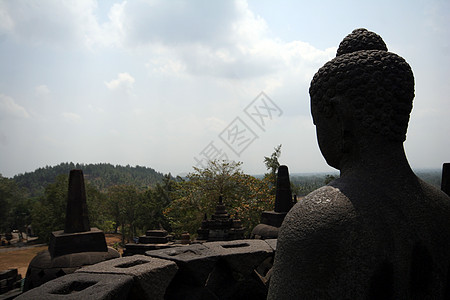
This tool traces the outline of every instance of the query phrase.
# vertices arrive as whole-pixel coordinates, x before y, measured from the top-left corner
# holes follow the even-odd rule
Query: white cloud
[[[35,2],[33,1],[17,0],[15,1],[2,1],[0,4],[0,31],[17,39],[29,43],[38,44],[61,45],[84,43],[88,43],[95,35],[100,30],[93,11],[97,8],[97,3],[92,0],[64,1],[58,1],[44,0]]]
[[[173,58],[166,56],[162,56],[160,57],[151,59],[150,62],[146,63],[145,66],[154,72],[173,75],[176,74],[180,75],[184,73],[186,71],[186,67],[184,63],[180,60],[175,58]]]
[[[20,118],[28,118],[29,114],[25,108],[16,103],[14,99],[8,96],[1,94],[0,95],[0,113],[8,116]]]
[[[48,99],[50,95],[51,92],[47,85],[40,85],[35,87],[35,94],[38,98],[43,99]]]
[[[264,19],[252,13],[245,0],[200,2],[164,1],[141,1],[125,2],[110,9],[109,28],[115,28],[115,32],[119,38],[121,46],[130,49],[146,49],[151,57],[145,65],[154,71],[169,74],[178,75],[183,72],[196,76],[209,76],[219,78],[255,79],[281,72],[285,73],[291,69],[301,68],[304,75],[306,67],[315,69],[330,58],[330,54],[334,55],[335,49],[322,51],[304,42],[298,41],[287,43],[269,37],[268,27]]]
[[[125,72],[126,73],[119,73],[117,77],[117,79],[114,79],[108,82],[105,81],[105,85],[106,85],[108,89],[113,90],[124,89],[129,92],[132,88],[135,81],[135,80],[129,73]]]
[[[67,121],[74,122],[80,122],[82,120],[81,116],[75,113],[67,112],[65,112],[61,114]]]

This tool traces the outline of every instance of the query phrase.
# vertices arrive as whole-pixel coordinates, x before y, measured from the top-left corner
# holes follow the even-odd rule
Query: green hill
[[[140,166],[133,167],[128,165],[127,166],[113,165],[108,163],[90,164],[75,164],[71,162],[69,163],[62,163],[56,166],[48,166],[35,170],[35,171],[17,175],[12,178],[18,186],[24,189],[28,195],[32,197],[42,195],[46,186],[50,183],[54,182],[56,176],[62,174],[69,174],[70,170],[75,169],[82,169],[86,180],[102,191],[107,190],[110,186],[127,184],[134,185],[138,187],[146,187],[155,185],[157,183],[162,182],[163,174],[156,171],[154,169]]]

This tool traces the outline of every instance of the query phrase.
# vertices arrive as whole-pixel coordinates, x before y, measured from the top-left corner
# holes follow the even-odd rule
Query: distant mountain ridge
[[[18,186],[26,190],[28,195],[33,197],[42,195],[47,185],[54,182],[56,176],[63,174],[69,174],[70,170],[75,169],[79,169],[83,170],[85,180],[92,184],[98,189],[102,191],[107,189],[111,186],[128,184],[143,187],[153,186],[157,183],[162,182],[164,175],[151,168],[140,166],[133,167],[129,165],[126,166],[114,165],[108,163],[88,164],[67,162],[54,166],[48,166],[36,169],[35,171],[17,175],[12,178]]]

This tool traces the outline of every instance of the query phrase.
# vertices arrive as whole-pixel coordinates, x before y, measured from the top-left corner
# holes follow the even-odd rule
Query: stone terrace
[[[19,296],[17,300],[32,299],[93,299],[97,300],[108,299],[255,299],[266,299],[267,295],[269,272],[276,248],[276,239],[271,240],[243,240],[212,242],[148,251],[143,255],[136,255],[109,260],[93,265],[84,267],[71,274],[50,281]]]

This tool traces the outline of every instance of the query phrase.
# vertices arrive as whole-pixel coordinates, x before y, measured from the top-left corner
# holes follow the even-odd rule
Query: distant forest
[[[48,166],[37,169],[35,171],[17,175],[12,178],[18,186],[25,190],[28,197],[35,197],[43,195],[45,188],[48,184],[53,183],[57,175],[65,174],[68,175],[71,169],[82,169],[86,180],[94,186],[100,191],[105,191],[109,188],[116,185],[132,185],[138,188],[144,188],[153,187],[158,183],[163,181],[164,175],[151,168],[140,166],[133,167],[129,165],[126,166],[114,165],[107,163],[89,164],[69,163],[65,162],[55,166]],[[310,192],[328,183],[333,179],[339,177],[337,172],[332,175],[324,173],[307,174],[297,173],[293,173],[290,177],[294,193],[300,196],[304,196]],[[415,171],[416,175],[426,182],[435,186],[440,189],[441,181],[441,170],[435,169],[430,170],[421,170]],[[257,175],[256,178],[262,178],[262,175]]]
[[[73,162],[67,163],[68,162],[53,166],[48,166],[35,170],[35,171],[17,175],[12,178],[18,186],[24,189],[29,197],[34,197],[43,195],[45,188],[48,184],[53,183],[58,175],[64,174],[68,175],[71,169],[79,169],[83,170],[85,179],[99,190],[104,191],[112,186],[119,185],[133,185],[139,188],[146,188],[154,186],[163,181],[164,175],[151,168],[140,166],[133,167],[129,165],[126,166],[114,165],[108,163],[90,164],[74,164]]]
[[[339,177],[339,173],[336,172],[330,175],[326,173],[310,173],[306,174],[298,173],[294,173],[290,175],[290,180],[293,186],[294,193],[295,193],[299,196],[304,196],[316,189],[322,186],[327,184],[333,180]],[[442,171],[438,169],[430,169],[426,170],[414,170],[415,174],[424,181],[434,186],[439,189],[441,188],[441,181]]]
[[[82,169],[85,177],[87,201],[91,226],[97,227],[106,232],[120,232],[122,236],[122,243],[142,234],[147,230],[161,226],[177,236],[187,231],[194,237],[205,215],[210,216],[215,212],[218,196],[223,196],[228,212],[233,216],[238,215],[248,234],[259,223],[262,210],[272,210],[275,198],[276,172],[279,167],[280,145],[270,157],[265,157],[267,173],[261,176],[252,176],[244,173],[241,168],[241,163],[212,161],[204,169],[196,169],[184,178],[174,178],[169,174],[164,175],[151,168],[136,166],[121,166],[104,163],[96,164],[85,164],[63,163],[53,167],[47,166],[28,173],[18,175],[12,178],[6,178],[0,175],[0,234],[16,229],[26,232],[30,223],[35,234],[45,242],[49,240],[51,232],[64,227],[67,198],[67,188],[69,171],[73,169]],[[311,173],[307,174],[291,173],[290,180],[293,194],[301,197],[339,177],[338,172],[328,173]],[[440,188],[441,170],[419,170],[415,173],[425,181]]]

